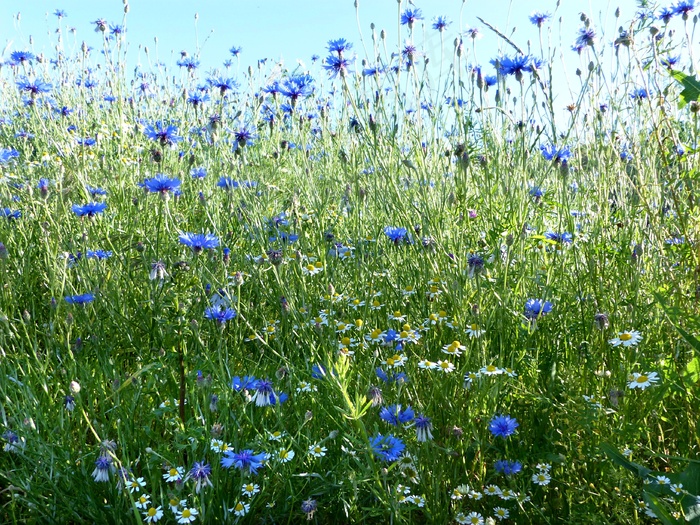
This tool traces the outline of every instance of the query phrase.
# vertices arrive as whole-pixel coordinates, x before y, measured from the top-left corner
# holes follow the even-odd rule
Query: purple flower
[[[431,432],[432,426],[431,419],[424,415],[420,414],[415,418],[415,426],[417,435],[417,439],[419,442],[423,442],[434,439]]]
[[[202,487],[208,485],[209,487],[213,486],[209,478],[212,471],[211,466],[203,461],[201,462],[195,462],[193,468],[189,472],[186,479],[192,479],[196,481],[195,489],[196,493],[199,493]]]
[[[274,392],[271,381],[267,380],[259,379],[253,387],[256,391],[253,397],[257,406],[265,406],[273,404]]]
[[[511,435],[514,434],[516,429],[519,425],[516,419],[506,415],[497,415],[489,422],[489,431],[496,437],[506,438]]]

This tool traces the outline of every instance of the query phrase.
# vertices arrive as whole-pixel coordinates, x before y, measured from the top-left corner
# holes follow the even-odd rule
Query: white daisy
[[[645,374],[640,374],[635,372],[628,377],[628,387],[631,389],[638,388],[643,390],[659,381],[658,373],[654,372],[648,372]]]
[[[609,340],[609,343],[616,346],[622,345],[626,347],[631,347],[635,346],[643,339],[641,333],[635,330],[631,330],[627,331],[618,333],[618,337]]]

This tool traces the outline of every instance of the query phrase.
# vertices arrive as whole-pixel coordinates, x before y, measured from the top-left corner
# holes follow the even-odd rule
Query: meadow
[[[7,51],[0,72],[0,523],[572,523],[700,523],[700,438],[697,425],[700,396],[700,225],[698,159],[698,95],[692,41],[700,8],[681,0],[667,7],[641,4],[638,14],[604,39],[586,14],[566,50],[544,44],[555,17],[543,11],[517,23],[537,25],[541,38],[527,47],[501,34],[502,50],[484,50],[493,60],[474,63],[477,36],[429,10],[398,3],[399,44],[374,28],[365,41],[334,40],[307,66],[280,67],[269,60],[235,75],[238,48],[218,71],[202,71],[196,49],[182,54],[176,64],[125,67],[126,22],[94,21],[104,47],[42,57],[25,48]],[[581,63],[568,86],[552,86],[557,54]],[[437,43],[431,56],[420,44],[428,34]]]

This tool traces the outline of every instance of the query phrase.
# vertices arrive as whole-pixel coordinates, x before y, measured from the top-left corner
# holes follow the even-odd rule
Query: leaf
[[[684,377],[689,383],[694,384],[698,383],[700,380],[700,360],[697,356],[688,363],[685,370]]]
[[[682,85],[684,89],[680,94],[679,108],[684,107],[688,102],[697,101],[700,96],[700,82],[693,76],[688,75],[680,71],[672,70],[671,72],[671,76]]]
[[[675,308],[671,308],[667,306],[662,296],[656,292],[652,292],[652,294],[656,300],[660,305],[670,320],[672,325],[685,341],[699,353],[700,353],[700,340],[687,332],[677,324],[678,319],[680,316],[680,312]]]
[[[612,462],[619,466],[626,468],[643,479],[646,479],[647,477],[652,471],[646,467],[630,461],[626,458],[614,447],[606,443],[602,443],[600,446],[601,450],[607,455]]]
[[[660,501],[656,496],[645,491],[644,494],[644,500],[660,521],[666,525],[680,525],[682,522],[673,518],[668,511],[668,510]]]

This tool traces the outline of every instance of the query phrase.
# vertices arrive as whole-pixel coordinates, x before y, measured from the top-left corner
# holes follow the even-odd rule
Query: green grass
[[[0,218],[0,240],[7,251],[0,261],[0,406],[4,450],[0,455],[0,519],[3,523],[138,522],[148,517],[136,504],[144,493],[172,524],[171,498],[198,511],[197,522],[304,522],[303,501],[316,500],[316,523],[449,523],[472,512],[495,519],[495,507],[506,508],[511,523],[646,523],[643,497],[665,523],[683,523],[699,491],[697,410],[699,378],[698,310],[700,269],[696,114],[693,104],[677,109],[680,88],[659,63],[671,44],[642,37],[649,21],[636,21],[638,46],[609,73],[602,64],[606,51],[585,50],[592,62],[566,127],[557,127],[540,104],[549,97],[547,68],[520,81],[505,77],[484,93],[460,56],[433,89],[423,65],[372,79],[351,75],[331,81],[316,70],[317,87],[336,85],[332,106],[316,114],[317,97],[299,98],[292,119],[281,114],[282,95],[265,100],[279,115],[273,125],[260,119],[262,71],[242,78],[251,87],[223,98],[215,89],[205,107],[195,110],[179,95],[197,84],[195,77],[147,74],[157,95],[143,98],[111,67],[103,67],[98,88],[75,87],[71,71],[95,63],[81,55],[55,71],[38,62],[3,73],[1,145],[20,154],[0,167],[0,204],[23,213],[17,220]],[[54,80],[53,105],[76,109],[66,118],[51,110],[45,94],[25,108],[13,83],[22,74]],[[421,443],[410,424],[392,426],[378,416],[381,407],[397,403],[431,418],[433,439]],[[216,438],[232,449],[271,454],[257,475],[220,465],[222,454],[210,448]],[[253,391],[235,391],[233,376],[267,378],[289,399],[271,406],[257,406]],[[163,477],[172,466],[191,470],[196,460],[211,464],[210,484],[197,491],[193,480],[170,484]],[[380,433],[402,439],[406,453],[397,461],[384,461],[371,450],[370,439]],[[182,180],[181,195],[161,197],[136,186],[158,172]],[[186,138],[172,147],[148,140],[142,128],[162,118]],[[106,483],[92,479],[100,455],[146,484],[131,494],[113,467]],[[203,317],[215,291],[222,289],[237,317],[223,324]],[[375,330],[419,333],[420,339],[399,349],[365,339]],[[183,232],[213,233],[221,246],[196,254],[177,240]],[[493,436],[488,423],[501,413],[517,419],[518,431],[506,438]],[[96,200],[108,203],[104,214],[79,219],[70,207]],[[552,311],[532,320],[525,317],[525,302],[535,297],[552,303]],[[572,148],[566,165],[542,158],[538,145]],[[656,372],[660,380],[646,389],[629,389],[630,374]],[[259,135],[252,143],[232,148],[234,131],[245,123]],[[496,460],[520,461],[523,472],[508,477],[495,471]],[[608,341],[631,329],[642,334],[639,344],[614,346]],[[221,176],[258,184],[226,190],[216,186]],[[386,226],[407,228],[405,240],[394,243],[383,232]],[[92,292],[95,300],[83,306],[67,303],[63,297]],[[684,486],[685,496],[657,483],[661,474]],[[424,369],[425,361],[451,361],[452,372]],[[637,103],[627,95],[636,86],[646,86],[651,96]],[[512,492],[513,498],[483,495],[489,484]],[[85,258],[88,249],[113,252],[105,261]],[[464,346],[460,356],[442,352],[455,339]],[[546,232],[570,233],[572,242],[551,241]],[[85,185],[104,187],[107,197],[90,197]],[[238,501],[250,505],[246,518],[232,515]],[[549,468],[550,483],[539,486],[532,477]],[[150,279],[154,262],[162,262],[166,275]],[[260,487],[249,499],[240,490],[248,482]],[[191,167],[206,167],[204,179],[190,178]],[[295,452],[288,463],[276,458],[281,448]],[[79,146],[75,138],[97,137],[94,146]],[[51,181],[45,196],[36,187],[41,177]],[[463,106],[443,104],[445,95],[464,100]],[[510,373],[477,373],[489,364]],[[433,109],[405,113],[429,99]],[[116,64],[123,53],[105,40]],[[321,458],[308,453],[317,444],[327,449]],[[208,119],[216,113],[224,120],[215,130]],[[303,268],[316,262],[320,272],[309,276]],[[474,255],[482,257],[483,268],[469,267]],[[403,367],[391,367],[396,355],[406,357]],[[14,136],[20,129],[35,135],[31,140]],[[111,88],[115,103],[101,100]],[[339,334],[339,322],[353,328]],[[485,332],[470,338],[467,328]]]

